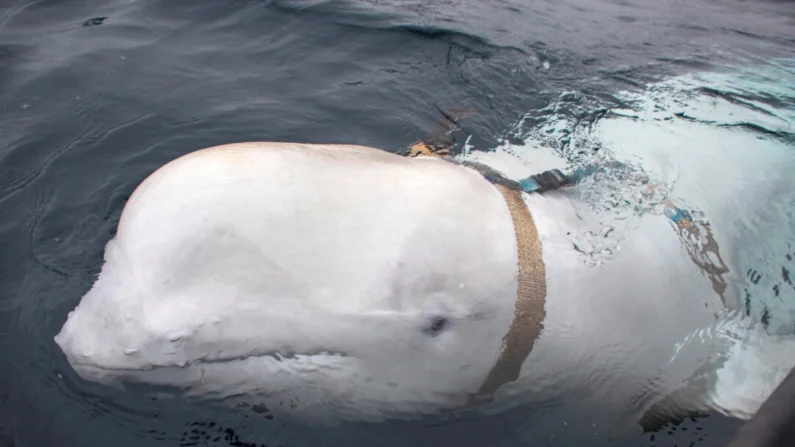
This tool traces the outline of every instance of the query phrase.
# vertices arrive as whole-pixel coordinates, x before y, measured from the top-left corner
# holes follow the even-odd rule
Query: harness
[[[580,177],[574,176],[567,176],[557,169],[547,171],[516,181],[508,178],[498,171],[481,163],[455,160],[450,157],[441,157],[447,161],[474,169],[497,188],[506,203],[512,219],[517,245],[517,295],[514,306],[514,317],[508,330],[503,338],[497,360],[477,392],[470,399],[469,406],[491,401],[494,392],[506,384],[517,380],[520,374],[522,365],[532,350],[535,341],[541,333],[545,316],[546,274],[542,254],[542,247],[534,221],[523,199],[522,193],[540,193],[575,184]]]
[[[617,161],[604,166],[589,165],[578,168],[568,175],[555,168],[517,181],[508,178],[495,169],[478,162],[456,160],[444,155],[447,161],[474,169],[495,186],[502,195],[510,211],[515,230],[518,254],[517,293],[513,320],[508,331],[503,338],[499,356],[487,378],[469,404],[490,401],[494,392],[504,385],[518,379],[522,365],[532,350],[535,341],[541,333],[545,316],[546,280],[541,246],[533,219],[522,197],[522,193],[542,193],[577,184],[584,178],[609,167],[622,165]],[[666,201],[665,216],[674,223],[693,261],[710,279],[714,290],[722,298],[727,286],[722,275],[728,272],[707,223],[702,223],[703,229],[696,226],[696,221],[690,213]],[[688,243],[691,235],[699,239],[703,230],[705,240],[698,246]],[[707,252],[718,260],[717,266],[709,257]]]
[[[411,147],[409,156],[425,155],[438,157],[449,162],[474,169],[495,186],[503,197],[510,212],[515,231],[518,255],[517,277],[518,285],[513,320],[508,331],[503,338],[498,358],[480,389],[471,399],[469,405],[491,400],[494,392],[504,385],[517,379],[523,363],[526,359],[542,329],[545,316],[546,279],[541,246],[533,219],[522,197],[522,193],[541,193],[577,184],[584,178],[602,170],[612,167],[620,168],[623,164],[614,160],[602,166],[590,165],[578,168],[567,175],[556,169],[542,172],[517,181],[508,178],[495,169],[478,162],[457,160],[449,156],[449,148],[436,147],[420,142]],[[703,222],[700,229],[690,213],[666,201],[664,215],[673,222],[693,261],[711,280],[715,291],[722,299],[727,286],[722,276],[728,272],[707,223]],[[706,240],[694,246],[692,236],[700,241],[702,230]],[[717,259],[717,266],[708,254]]]

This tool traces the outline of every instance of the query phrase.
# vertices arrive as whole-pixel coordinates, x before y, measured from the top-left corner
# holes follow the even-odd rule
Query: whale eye
[[[436,335],[445,329],[448,325],[448,320],[444,317],[439,316],[431,319],[429,324],[425,331],[431,335]]]

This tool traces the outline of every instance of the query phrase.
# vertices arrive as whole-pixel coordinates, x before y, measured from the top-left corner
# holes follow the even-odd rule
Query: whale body
[[[87,380],[108,383],[131,381],[179,388],[187,395],[309,420],[384,420],[478,407],[472,400],[499,359],[502,342],[513,321],[518,284],[516,231],[508,205],[498,189],[476,170],[432,156],[404,157],[364,146],[252,142],[206,148],[181,157],[161,167],[138,186],[123,209],[115,237],[108,242],[100,276],[71,313],[55,340],[76,372]],[[595,238],[621,234],[606,259],[596,262],[573,236],[591,232],[596,216],[579,205],[576,187],[522,196],[541,243],[546,285],[542,328],[516,379],[502,385],[481,408],[497,411],[517,405],[569,400],[619,418],[636,420],[673,394],[692,407],[719,409],[736,417],[749,417],[779,381],[771,380],[753,400],[714,395],[721,381],[716,372],[730,358],[733,341],[719,330],[729,321],[725,296],[738,293],[731,284],[722,293],[694,261],[668,217],[654,212],[595,231]]]

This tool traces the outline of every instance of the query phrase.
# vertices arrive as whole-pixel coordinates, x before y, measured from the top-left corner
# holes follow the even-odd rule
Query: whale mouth
[[[354,357],[342,351],[324,350],[319,350],[302,352],[287,350],[278,350],[238,356],[223,357],[217,358],[200,358],[184,364],[187,366],[198,364],[212,364],[227,363],[250,360],[251,359],[259,359],[270,358],[279,361],[284,361],[297,360],[303,358],[318,356],[333,357],[340,357],[347,358]]]
[[[343,353],[320,350],[312,352],[290,352],[276,351],[252,355],[213,359],[199,359],[180,365],[175,364],[171,365],[145,364],[133,366],[102,365],[88,362],[83,359],[70,361],[73,370],[81,379],[101,385],[113,387],[123,391],[134,389],[145,395],[154,394],[160,395],[164,393],[170,396],[193,396],[206,395],[224,398],[225,392],[217,388],[219,383],[224,383],[224,377],[230,374],[234,377],[247,368],[246,364],[255,368],[261,367],[263,371],[273,371],[278,363],[291,370],[290,362],[304,363],[298,368],[304,370],[311,364],[313,369],[328,367],[330,357],[340,362],[354,358]],[[263,362],[259,367],[251,365],[250,362],[258,363]]]
[[[194,367],[200,367],[204,365],[210,365],[229,364],[257,359],[271,359],[280,362],[286,362],[320,356],[324,357],[355,358],[347,353],[339,351],[322,350],[302,352],[282,350],[247,355],[213,358],[199,358],[189,362],[162,365],[154,364],[144,364],[133,367],[111,366],[94,363],[68,358],[69,362],[74,370],[81,376],[90,380],[94,380],[106,383],[112,381],[117,377],[122,378],[134,375],[138,373],[145,373],[167,371],[176,373],[190,370]]]

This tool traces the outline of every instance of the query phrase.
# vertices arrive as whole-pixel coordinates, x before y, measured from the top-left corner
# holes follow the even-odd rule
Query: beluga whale
[[[691,212],[666,199],[658,201],[660,212],[642,214],[589,231],[598,216],[578,204],[577,185],[559,170],[533,171],[488,154],[463,160],[421,149],[409,157],[358,145],[249,142],[202,148],[167,163],[140,183],[123,208],[114,237],[107,243],[100,275],[67,318],[55,340],[73,369],[84,379],[107,384],[138,383],[174,387],[189,396],[262,413],[306,421],[378,421],[421,417],[459,411],[496,412],[537,403],[574,402],[601,417],[628,420],[648,426],[698,411],[716,411],[748,419],[787,373],[737,383],[738,375],[754,373],[747,359],[760,357],[746,342],[754,337],[777,357],[787,342],[764,333],[729,306],[739,293],[724,273],[736,269],[731,255],[720,251],[732,242]]]

